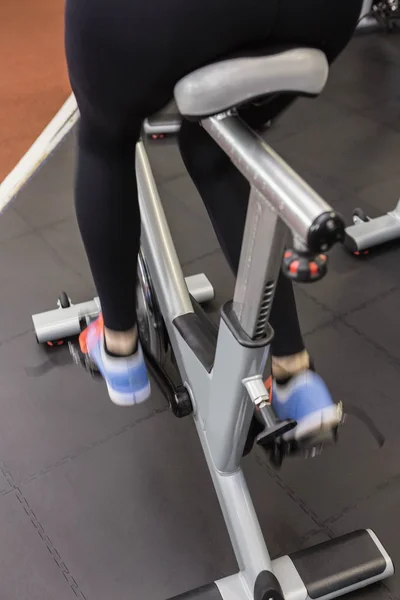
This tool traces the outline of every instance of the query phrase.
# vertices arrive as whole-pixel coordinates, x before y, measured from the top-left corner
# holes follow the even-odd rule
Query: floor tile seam
[[[1,471],[11,488],[11,490],[21,506],[24,512],[29,519],[31,524],[39,536],[42,544],[44,544],[64,579],[78,600],[87,600],[87,599],[80,586],[63,559],[30,505],[26,497],[14,480],[12,476],[3,463],[1,461],[0,466]]]
[[[136,420],[113,432],[108,435],[93,441],[89,444],[77,448],[75,452],[65,455],[57,461],[48,465],[40,470],[32,474],[17,482],[19,485],[24,486],[41,477],[49,473],[63,465],[91,451],[91,450],[104,444],[115,438],[120,436],[144,422],[148,421],[157,416],[168,411],[170,407],[167,407],[153,410],[150,414]]]
[[[382,300],[391,295],[391,294],[400,290],[400,285],[396,284],[372,297],[367,299],[358,305],[347,310],[342,312],[338,313],[343,319],[359,311],[369,307],[380,300]]]
[[[185,172],[174,174],[170,176],[164,176],[154,168],[153,170],[156,182],[158,188],[162,188],[162,187],[171,183],[179,179],[184,178],[190,177],[188,173],[186,172]],[[171,193],[169,190],[167,192]]]
[[[270,476],[274,479],[279,486],[295,503],[314,523],[317,527],[316,529],[312,529],[302,536],[301,541],[301,547],[304,547],[313,536],[319,533],[325,533],[329,539],[333,539],[337,537],[330,526],[336,521],[320,519],[318,516],[298,494],[280,477],[279,473],[260,458],[257,454],[256,459],[257,464],[266,470]],[[384,588],[388,596],[389,600],[400,600],[399,596],[395,595],[383,581],[378,584]]]
[[[73,217],[73,213],[68,216],[64,216],[51,221],[43,225],[36,225],[32,224],[29,220],[21,211],[18,207],[14,206],[13,207],[14,210],[23,221],[30,231],[26,233],[37,233],[42,230],[48,229],[59,225],[69,221]]]
[[[257,454],[255,454],[255,458],[256,462],[261,468],[265,469],[269,476],[274,479],[277,484],[312,521],[317,526],[317,530],[311,530],[314,531],[324,531],[331,540],[335,536],[329,526],[325,524],[303,499],[289,486],[279,474],[277,470],[273,468]],[[305,535],[309,535],[309,532]]]
[[[36,234],[41,240],[48,249],[51,250],[52,255],[55,255],[60,263],[61,263],[62,267],[67,269],[76,276],[85,281],[85,276],[82,272],[77,269],[64,259],[62,253],[58,252],[60,251],[47,241],[47,239],[43,236],[42,232],[44,228],[40,229],[36,229],[35,232]]]
[[[32,328],[28,329],[14,335],[3,340],[0,340],[0,347],[6,344],[14,341],[19,338],[23,337],[28,334],[31,333],[33,334],[33,325]]]
[[[400,481],[400,472],[394,474],[380,482],[376,483],[374,487],[367,493],[359,497],[348,505],[344,507],[339,511],[333,515],[322,521],[329,527],[350,513],[359,508],[368,501],[386,491],[391,487]]]
[[[222,253],[221,249],[218,247],[197,257],[181,263],[181,268],[186,268],[194,264],[199,261],[203,260],[207,258],[211,258],[214,255],[221,255]]]
[[[400,364],[400,359],[391,353],[386,347],[375,340],[362,331],[357,327],[347,321],[345,317],[340,319],[344,326],[360,337],[371,346],[386,358],[391,365],[398,368]]]
[[[29,230],[21,233],[19,233],[11,236],[11,237],[4,239],[0,239],[0,247],[4,246],[9,243],[17,241],[27,236],[32,235],[36,232],[32,229]],[[1,213],[0,215],[0,220],[1,218]]]
[[[309,293],[304,290],[304,287],[301,288],[303,293],[308,299],[312,301],[318,306],[324,310],[330,313],[332,317],[331,322],[339,320],[344,320],[348,317],[357,312],[368,308],[376,302],[385,298],[391,295],[392,293],[400,290],[400,285],[395,285],[373,297],[347,310],[339,311],[333,309],[324,303],[317,299]],[[319,329],[319,326],[316,327]]]

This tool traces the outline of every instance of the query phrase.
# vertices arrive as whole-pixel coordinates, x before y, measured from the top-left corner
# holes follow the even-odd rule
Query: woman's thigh
[[[323,50],[327,55],[329,62],[333,61],[346,46],[353,34],[360,15],[363,0],[279,0],[278,7],[270,37],[271,42],[294,44],[301,46],[311,46]]]
[[[205,64],[236,50],[268,38],[275,17],[278,0],[149,0],[66,0],[66,51],[71,82],[82,113],[89,115],[92,120],[101,122],[106,118],[110,127],[125,126],[130,117],[143,119],[162,107],[171,97],[175,83],[185,74]]]
[[[97,130],[105,139],[137,136],[142,119],[162,108],[171,98],[175,83],[185,74],[205,64],[254,45],[283,44],[316,46],[325,51],[330,61],[342,50],[351,35],[358,17],[362,0],[216,0],[98,0],[66,0],[66,51],[71,82],[86,127],[91,131]]]

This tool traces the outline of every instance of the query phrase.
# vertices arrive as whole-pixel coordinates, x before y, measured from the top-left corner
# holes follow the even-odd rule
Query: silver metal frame
[[[364,0],[361,11],[359,23],[357,27],[357,33],[369,33],[383,28],[382,22],[381,24],[378,18],[373,14],[373,10],[374,0]],[[398,9],[393,8],[394,12],[393,11],[394,18],[399,18]]]
[[[400,200],[394,210],[387,213],[379,217],[369,219],[365,221],[358,217],[354,217],[354,224],[346,229],[345,247],[351,252],[357,253],[366,251],[379,245],[400,239]]]
[[[364,0],[361,11],[360,18],[357,28],[357,33],[367,33],[381,28],[376,18],[372,14],[372,7],[375,0]]]
[[[175,328],[174,319],[194,311],[170,233],[146,152],[143,143],[139,142],[136,153],[136,166],[142,224],[142,243],[149,271],[183,381],[190,391],[195,410],[194,419],[235,552],[240,570],[241,598],[251,598],[250,592],[260,571],[272,569],[270,558],[240,466],[240,459],[252,413],[252,407],[242,382],[244,378],[262,373],[267,356],[264,348],[253,350],[246,349],[237,344],[225,323],[221,321],[214,367],[211,373],[207,372]]]
[[[370,13],[372,9],[373,1],[375,0],[364,0],[362,7],[361,13],[361,17],[362,17]]]
[[[387,213],[379,217],[365,221],[356,217],[354,219],[354,223],[346,229],[346,233],[345,246],[349,251],[357,254],[365,252],[374,247],[400,238],[400,200],[394,210]],[[369,33],[381,29],[382,25],[378,21],[376,17],[372,15],[372,8],[375,0],[364,0],[357,29],[357,33]]]
[[[96,296],[93,300],[74,304],[70,301],[70,306],[63,309],[58,301],[58,308],[33,315],[32,318],[37,341],[44,344],[53,342],[57,340],[62,340],[79,335],[82,330],[82,322],[90,322],[97,318],[101,310],[100,299]],[[204,273],[191,276],[185,277],[185,282],[190,295],[200,304],[211,301],[214,297],[214,290],[212,285]]]
[[[221,318],[214,367],[209,374],[175,327],[175,318],[194,312],[143,143],[139,142],[136,151],[136,167],[142,223],[142,243],[147,265],[183,381],[189,392],[194,406],[194,420],[239,566],[239,573],[216,583],[222,597],[227,600],[253,599],[254,582],[262,571],[276,572],[287,600],[308,600],[307,591],[289,556],[272,563],[240,465],[243,450],[254,408],[248,393],[249,381],[261,378],[268,355],[269,346],[251,347],[240,344],[228,324]],[[318,216],[332,210],[285,162],[235,115],[227,114],[205,120],[202,125],[226,153],[251,184],[251,194],[239,270],[234,297],[233,310],[244,333],[251,339],[261,338],[266,331],[268,318],[285,243],[290,229],[299,245],[306,247],[309,230]],[[335,597],[371,583],[378,578],[372,578],[358,583],[325,598]],[[389,576],[393,571],[392,561],[384,550],[386,569],[378,579]]]
[[[360,18],[361,19],[371,13],[374,0],[364,0],[361,11]]]

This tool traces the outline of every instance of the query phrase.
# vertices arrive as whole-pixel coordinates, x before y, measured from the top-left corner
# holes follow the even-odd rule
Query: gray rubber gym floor
[[[74,219],[72,193],[75,139],[73,134],[0,218],[0,454],[2,473],[0,481],[0,597],[9,600],[135,599],[161,600],[234,572],[236,565],[191,420],[174,420],[155,385],[150,403],[134,409],[117,409],[107,398],[104,387],[72,365],[65,347],[49,353],[36,344],[29,315],[53,308],[59,291],[65,289],[75,302],[90,298],[94,291]],[[400,507],[400,249],[397,245],[358,261],[339,247],[332,255],[330,274],[322,283],[297,289],[301,320],[310,351],[336,398],[348,406],[364,408],[387,439],[381,450],[363,424],[350,416],[338,446],[314,460],[289,462],[277,473],[259,451],[245,461],[245,471],[272,555],[289,552],[359,527],[372,527],[400,565],[399,517]],[[400,193],[400,38],[379,36],[356,39],[335,67],[325,93],[316,101],[300,101],[269,133],[270,142],[322,195],[349,218],[354,207],[361,206],[374,216],[393,207]],[[233,283],[196,191],[186,175],[174,141],[152,143],[150,153],[185,273],[206,272],[218,293],[212,309],[216,315],[220,303],[230,297]],[[400,599],[400,581],[394,578],[383,585],[356,594],[353,598]]]

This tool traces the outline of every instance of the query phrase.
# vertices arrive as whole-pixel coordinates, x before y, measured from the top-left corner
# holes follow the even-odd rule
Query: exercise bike
[[[327,272],[326,252],[344,238],[344,224],[340,216],[315,192],[253,131],[238,116],[236,108],[274,93],[288,92],[314,97],[323,90],[328,74],[328,65],[324,53],[313,49],[292,48],[264,56],[236,58],[207,66],[188,75],[175,86],[175,99],[182,117],[198,121],[249,181],[251,190],[240,263],[233,300],[222,307],[219,327],[210,321],[190,291],[182,273],[143,142],[139,141],[136,150],[136,167],[142,222],[142,248],[139,259],[138,319],[140,334],[149,364],[161,385],[167,389],[172,411],[178,417],[193,417],[238,563],[238,573],[178,596],[174,600],[329,600],[393,575],[393,561],[373,531],[361,530],[296,553],[271,560],[240,465],[243,455],[255,441],[277,462],[292,451],[287,436],[296,425],[294,421],[279,421],[274,413],[263,377],[273,333],[268,323],[277,278],[281,268],[291,280],[311,283],[322,278]],[[58,339],[83,325],[101,310],[97,302],[72,307],[63,295],[65,307],[33,317],[37,339],[42,342]],[[172,353],[180,381],[174,381],[166,375],[166,362]],[[255,418],[259,426],[248,444]],[[294,242],[289,250],[291,232]],[[209,293],[209,284],[202,280]]]
[[[383,30],[387,32],[392,32],[398,27],[400,16],[400,0],[364,0],[360,18],[357,29],[358,32],[367,32],[379,30]]]
[[[362,208],[356,208],[353,212],[352,224],[346,228],[344,245],[347,250],[357,256],[362,256],[368,254],[370,249],[400,238],[400,200],[393,210],[381,216],[372,218]],[[367,33],[378,29],[388,32],[395,31],[400,21],[400,0],[364,0],[362,10],[357,31]]]

